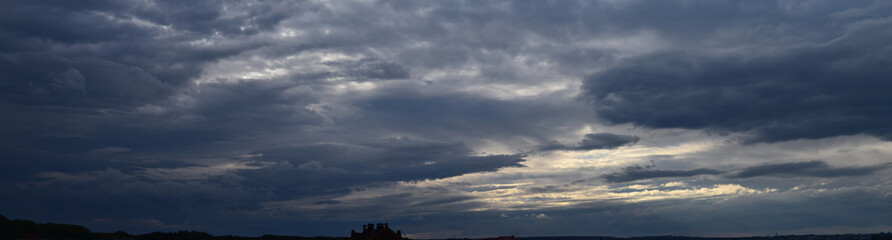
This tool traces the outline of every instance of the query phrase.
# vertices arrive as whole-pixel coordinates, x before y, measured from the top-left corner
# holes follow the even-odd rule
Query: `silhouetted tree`
[[[881,231],[881,233],[873,235],[870,239],[873,240],[892,240],[892,232],[888,233],[882,233]]]
[[[16,236],[13,232],[13,230],[9,219],[2,215],[0,215],[0,239],[14,239],[19,236]]]
[[[181,231],[177,232],[167,232],[169,233],[155,232],[136,236],[136,240],[211,240],[215,239],[214,236],[204,232],[190,231]]]
[[[93,239],[102,240],[126,239],[135,239],[135,237],[134,236],[123,231],[115,231],[117,232],[109,233],[93,233]]]
[[[49,223],[38,224],[39,237],[40,236],[44,238],[69,239],[88,239],[91,235],[91,231],[83,226],[67,224]]]

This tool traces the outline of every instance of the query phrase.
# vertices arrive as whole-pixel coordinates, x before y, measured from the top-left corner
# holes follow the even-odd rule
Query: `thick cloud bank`
[[[891,81],[892,5],[886,1],[292,1],[123,1],[5,1],[0,27],[0,214],[14,218],[81,224],[98,231],[145,232],[187,230],[246,235],[274,234],[343,236],[362,223],[387,221],[411,238],[488,237],[503,235],[761,235],[767,232],[793,233],[889,231],[892,219],[876,213],[890,212],[892,141]]]
[[[824,42],[802,45],[774,51],[756,49],[756,51],[721,53],[690,51],[662,51],[633,58],[616,67],[588,77],[583,88],[586,95],[592,99],[599,117],[611,123],[628,123],[655,128],[709,129],[723,131],[751,131],[755,132],[754,142],[769,142],[808,138],[821,138],[843,135],[868,134],[892,141],[892,130],[887,126],[892,118],[892,96],[885,94],[892,86],[888,79],[892,72],[887,66],[892,64],[890,44],[892,35],[882,29],[892,28],[892,20],[882,19],[848,25],[843,35]]]

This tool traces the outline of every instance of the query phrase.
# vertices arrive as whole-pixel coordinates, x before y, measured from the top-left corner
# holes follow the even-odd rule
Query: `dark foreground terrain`
[[[813,235],[783,235],[767,237],[765,236],[743,237],[700,237],[678,236],[657,236],[635,237],[622,238],[614,237],[591,237],[577,236],[555,237],[550,236],[542,237],[517,237],[516,240],[892,240],[892,232],[888,233],[858,234]]]
[[[204,232],[190,231],[166,232],[155,232],[144,234],[134,235],[121,231],[111,233],[97,232],[93,232],[85,227],[79,225],[50,223],[37,223],[33,221],[16,219],[11,220],[0,214],[0,240],[31,239],[52,239],[117,240],[125,240],[129,239],[138,240],[342,240],[346,238],[342,237],[312,237],[290,236],[266,235],[255,237],[247,237],[226,235],[220,236],[214,236]]]
[[[124,240],[128,239],[137,240],[343,240],[347,237],[311,237],[268,235],[256,237],[247,237],[227,235],[215,236],[204,232],[190,231],[166,232],[155,232],[144,234],[134,235],[121,231],[109,233],[91,231],[85,227],[79,225],[50,223],[37,223],[33,221],[16,219],[11,220],[0,214],[0,240],[31,239],[73,239],[96,240]],[[577,236],[555,237],[517,237],[516,240],[892,240],[892,233],[881,233],[870,234],[807,235],[791,235],[767,237],[734,237],[720,238],[673,236],[656,236],[623,238],[609,237],[583,237]]]

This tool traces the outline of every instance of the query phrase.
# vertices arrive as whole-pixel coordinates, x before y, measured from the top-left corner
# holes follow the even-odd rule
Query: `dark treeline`
[[[46,223],[38,223],[28,220],[11,220],[0,214],[0,239],[42,238],[49,239],[90,239],[92,232],[83,226],[66,224]]]
[[[157,232],[135,235],[120,231],[110,233],[94,232],[83,226],[69,224],[47,223],[37,223],[33,221],[16,219],[11,220],[0,214],[0,240],[29,239],[72,239],[95,240],[124,240],[128,239],[137,240],[343,240],[347,237],[312,237],[265,235],[257,237],[247,237],[227,235],[215,236],[204,232],[192,231],[164,232]],[[517,240],[892,240],[892,232],[886,233],[881,232],[872,234],[807,235],[798,235],[751,237],[723,237],[717,238],[674,236],[657,236],[624,238],[606,237],[518,237]]]
[[[821,235],[785,235],[763,236],[741,237],[700,237],[678,236],[654,236],[634,237],[622,238],[618,237],[594,236],[574,236],[558,237],[554,236],[544,237],[519,237],[515,240],[892,240],[892,232],[879,232],[881,233],[861,234],[843,234]]]
[[[289,236],[265,235],[258,237],[247,237],[227,235],[215,236],[204,232],[192,231],[164,232],[157,232],[135,235],[120,231],[110,233],[94,232],[83,226],[67,224],[47,223],[37,223],[33,221],[16,219],[11,220],[0,214],[0,240],[27,239],[72,239],[95,240],[123,240],[127,239],[140,240],[342,240],[346,237],[311,237]]]

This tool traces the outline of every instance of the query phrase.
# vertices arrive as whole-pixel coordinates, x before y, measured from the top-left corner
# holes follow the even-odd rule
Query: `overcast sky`
[[[144,232],[190,230],[242,235],[275,234],[345,236],[365,223],[387,222],[410,237],[488,237],[502,235],[680,235],[721,236],[892,231],[892,1],[368,1],[137,1],[6,1],[0,21],[0,213],[8,217],[84,225],[95,231]]]

